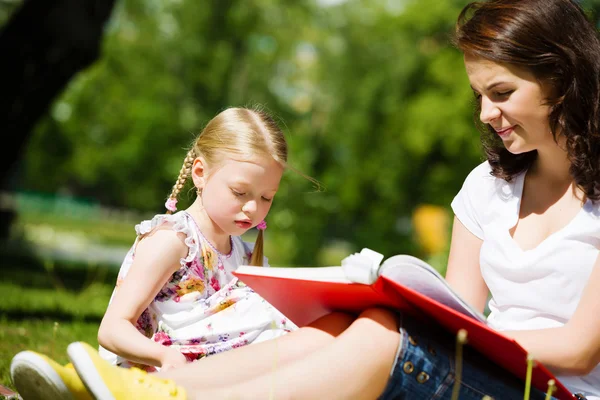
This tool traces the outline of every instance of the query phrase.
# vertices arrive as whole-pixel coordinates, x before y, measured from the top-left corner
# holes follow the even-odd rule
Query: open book
[[[334,310],[351,311],[361,311],[366,308],[378,305],[385,305],[394,306],[396,301],[387,298],[387,285],[383,284],[384,280],[378,281],[369,287],[356,287],[347,276],[342,267],[292,268],[267,268],[247,266],[241,266],[235,273],[240,279],[260,294],[260,289],[254,289],[255,285],[270,285],[266,281],[262,283],[255,282],[254,278],[247,275],[275,278],[293,279],[295,281],[340,283],[338,291],[317,293],[309,299],[304,298],[298,303],[298,297],[292,296],[288,300],[291,304],[285,303],[278,309],[299,326],[305,325]],[[427,263],[415,257],[407,255],[397,255],[385,260],[378,269],[378,275],[383,276],[394,282],[401,282],[403,286],[410,288],[458,312],[475,319],[485,324],[485,317],[460,298],[450,287],[439,273]],[[291,291],[304,290],[300,286],[300,282],[292,283]],[[280,282],[277,284],[287,286],[291,282]],[[327,286],[321,283],[314,286],[319,288]],[[304,297],[307,293],[301,292],[296,295]],[[291,292],[285,291],[280,289],[281,293],[291,294]],[[339,300],[343,301],[339,305],[335,303]],[[365,294],[372,290],[374,293]]]
[[[348,266],[305,268],[288,268],[240,266],[233,274],[299,326],[304,326],[333,311],[340,311],[356,313],[372,307],[386,307],[427,320],[454,334],[464,328],[467,332],[467,343],[496,363],[523,380],[527,373],[527,353],[516,341],[489,327],[483,315],[469,305],[454,292],[439,273],[423,260],[407,255],[397,255],[387,259],[382,263],[376,262],[372,267]],[[550,379],[556,380],[556,387],[553,396],[559,399],[572,399],[576,398],[542,365],[537,362],[532,374],[532,385],[545,393]],[[356,271],[364,271],[363,276],[357,276]]]

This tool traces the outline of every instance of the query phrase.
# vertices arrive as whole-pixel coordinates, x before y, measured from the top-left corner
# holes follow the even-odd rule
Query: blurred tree
[[[9,9],[4,5],[4,15],[10,14],[10,18],[4,24],[0,33],[0,53],[4,61],[0,65],[0,130],[6,138],[10,138],[11,145],[0,146],[0,169],[2,173],[0,184],[4,189],[15,162],[19,159],[34,126],[47,110],[49,105],[74,75],[98,59],[100,42],[104,25],[109,16],[115,0],[47,0],[45,1],[25,1],[18,7],[12,2]],[[0,220],[0,237],[5,237],[11,219],[9,211],[2,210]]]
[[[263,104],[284,121],[289,132],[292,166],[323,182],[326,191],[313,192],[301,176],[290,173],[271,214],[271,237],[278,248],[274,262],[312,265],[330,241],[348,241],[358,248],[367,246],[384,253],[418,252],[411,225],[412,210],[423,201],[446,206],[467,172],[479,159],[478,144],[471,121],[471,99],[458,52],[449,48],[447,37],[464,1],[406,1],[402,9],[392,9],[387,1],[347,1],[328,8],[321,4],[274,0],[193,2],[129,0],[119,4],[107,30],[103,59],[77,80],[55,104],[50,115],[40,127],[28,157],[24,186],[53,192],[57,187],[79,196],[95,197],[104,204],[159,211],[182,161],[184,149],[208,119],[225,106]]]
[[[289,49],[284,40],[293,41],[291,17],[302,25],[303,7],[292,2],[284,7],[272,7],[276,2],[267,0],[251,2],[218,0],[206,2],[191,2],[130,0],[121,3],[108,28],[105,50],[106,57],[85,75],[74,81],[70,89],[54,106],[51,115],[40,128],[28,160],[27,184],[50,192],[58,186],[76,194],[98,198],[103,204],[133,207],[144,210],[160,209],[181,165],[186,148],[205,123],[221,109],[230,105],[261,103],[272,109],[285,111],[269,88],[271,76],[277,73],[277,58],[283,58]],[[47,145],[56,136],[64,138],[61,148],[55,151]],[[50,157],[53,161],[53,171],[44,170],[43,164]],[[52,175],[40,181],[41,172]]]
[[[102,60],[72,81],[37,130],[30,147],[20,182],[22,189],[65,192],[98,199],[101,203],[159,213],[180,167],[186,147],[212,116],[227,106],[262,104],[282,121],[290,141],[290,165],[322,182],[324,190],[316,192],[300,174],[288,173],[269,217],[269,258],[274,264],[313,265],[322,259],[321,251],[336,242],[344,252],[369,247],[388,255],[404,252],[428,256],[415,237],[412,214],[422,203],[447,208],[469,171],[483,159],[473,119],[473,100],[459,52],[450,46],[449,37],[465,0],[362,0],[297,2],[290,0],[214,0],[203,2],[172,0],[124,0],[118,4],[107,28]],[[597,19],[600,0],[582,2]]]
[[[600,0],[581,0],[579,1],[578,1],[584,8],[588,13],[591,20],[596,21],[596,23],[597,27],[600,20]]]
[[[327,109],[326,123],[318,127],[311,145],[319,150],[315,167],[328,190],[314,209],[304,213],[314,217],[295,228],[304,243],[312,244],[307,253],[312,254],[327,238],[346,239],[360,248],[366,246],[388,255],[403,252],[424,255],[416,245],[411,220],[413,209],[422,202],[447,206],[468,172],[480,159],[478,138],[471,121],[471,95],[462,66],[462,56],[449,46],[449,35],[464,1],[448,1],[422,0],[403,3],[402,8],[391,9],[388,1],[350,1],[339,7],[336,19],[324,13],[320,17],[328,27],[329,37],[316,45],[324,60],[320,63],[321,101],[315,108],[315,114]]]

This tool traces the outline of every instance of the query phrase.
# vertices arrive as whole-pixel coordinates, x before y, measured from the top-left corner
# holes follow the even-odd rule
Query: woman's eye
[[[272,198],[267,198],[263,196],[262,199],[267,202],[271,202],[272,200]]]
[[[507,91],[501,92],[497,92],[496,91],[495,96],[500,97],[506,97],[513,93],[512,89]]]
[[[236,191],[237,190],[231,189],[232,193],[236,196],[241,196],[245,195],[245,193]]]

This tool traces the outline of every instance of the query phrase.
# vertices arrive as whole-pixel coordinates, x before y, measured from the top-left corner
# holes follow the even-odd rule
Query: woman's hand
[[[186,357],[180,352],[174,348],[166,347],[163,355],[160,360],[161,364],[161,371],[166,371],[170,369],[181,367],[187,363]]]

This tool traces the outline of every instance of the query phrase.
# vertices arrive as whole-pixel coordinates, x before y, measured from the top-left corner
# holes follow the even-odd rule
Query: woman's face
[[[549,124],[549,106],[544,104],[547,97],[544,89],[530,72],[512,65],[500,64],[467,54],[464,58],[466,70],[472,89],[481,106],[480,118],[482,122],[491,126],[502,140],[507,150],[514,154],[518,154],[540,149],[547,146],[556,146]]]

